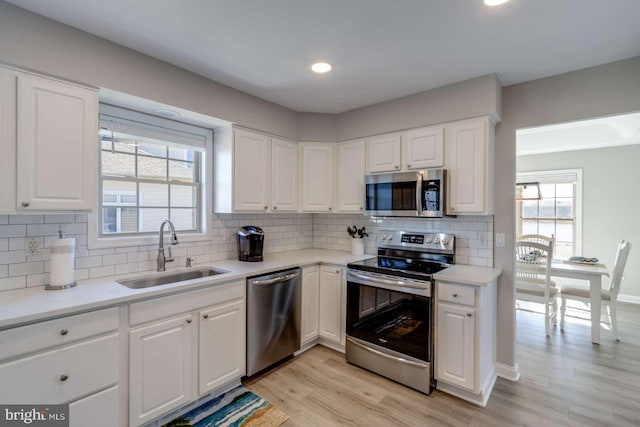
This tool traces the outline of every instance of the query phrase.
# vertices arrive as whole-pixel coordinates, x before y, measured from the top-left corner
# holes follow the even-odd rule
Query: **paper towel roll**
[[[50,289],[63,289],[65,288],[75,286],[74,275],[75,247],[75,238],[65,238],[52,241],[51,247],[50,284],[45,288]]]

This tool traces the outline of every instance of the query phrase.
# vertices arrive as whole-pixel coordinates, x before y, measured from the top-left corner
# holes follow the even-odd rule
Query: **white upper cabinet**
[[[367,138],[367,173],[390,172],[401,170],[401,134],[386,134]]]
[[[300,143],[299,147],[300,151],[301,189],[302,210],[306,212],[331,212],[333,208],[334,157],[334,143]]]
[[[448,193],[447,214],[454,215],[472,214],[476,215],[480,214],[487,215],[493,214],[493,169],[494,147],[494,124],[487,118],[482,118],[451,123],[447,125],[446,130],[447,137],[445,158],[448,175]]]
[[[289,212],[296,211],[298,206],[297,201],[297,167],[298,159],[296,143],[273,138],[271,144],[271,210],[280,212],[285,211]]]
[[[234,211],[264,211],[268,209],[269,169],[269,138],[264,135],[235,128],[234,133],[233,153],[234,163],[233,179],[234,207]]]
[[[432,126],[434,127],[421,128],[408,131],[403,134],[403,169],[411,170],[415,169],[438,168],[444,166],[444,127],[440,126]]]
[[[215,130],[214,157],[213,169],[215,189],[213,196],[215,212],[223,213],[242,212],[290,212],[298,210],[298,164],[297,143],[271,137],[268,135],[237,128],[227,127]]]
[[[0,178],[0,210],[9,213],[19,213],[49,211],[92,211],[96,209],[98,165],[98,92],[94,89],[7,68],[0,68],[0,147],[2,167]]]
[[[338,190],[338,210],[341,212],[362,212],[364,207],[363,203],[364,195],[365,155],[365,145],[364,140],[353,141],[340,143],[337,146]]]

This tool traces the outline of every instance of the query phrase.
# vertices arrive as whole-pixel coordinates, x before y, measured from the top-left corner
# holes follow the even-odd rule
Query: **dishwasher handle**
[[[286,274],[274,278],[263,280],[254,279],[250,281],[250,285],[265,286],[281,282],[292,280],[300,275],[300,270],[295,272]]]

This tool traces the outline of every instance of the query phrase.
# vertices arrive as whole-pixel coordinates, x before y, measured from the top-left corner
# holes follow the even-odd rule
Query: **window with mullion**
[[[100,185],[101,196],[100,223],[100,236],[150,234],[157,231],[159,224],[166,219],[171,219],[178,231],[198,231],[201,198],[200,194],[199,169],[200,153],[186,146],[180,147],[167,143],[140,141],[133,135],[114,137],[107,132],[101,132]]]

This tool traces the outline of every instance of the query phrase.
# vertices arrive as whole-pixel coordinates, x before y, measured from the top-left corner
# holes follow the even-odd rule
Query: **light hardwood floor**
[[[486,408],[480,408],[437,390],[426,396],[345,362],[343,354],[318,346],[260,377],[246,381],[245,386],[284,411],[290,418],[284,426],[505,426],[523,425],[534,426],[640,426],[640,307],[619,304],[620,327],[622,342],[615,342],[610,331],[603,330],[601,346],[590,344],[589,322],[568,319],[564,332],[555,327],[550,338],[545,338],[542,314],[517,311],[517,358],[521,373],[520,382],[512,382],[499,378]]]

